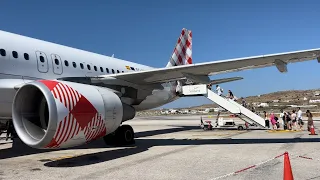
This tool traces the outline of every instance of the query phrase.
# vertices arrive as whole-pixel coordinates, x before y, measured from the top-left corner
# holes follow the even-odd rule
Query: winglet
[[[183,28],[180,35],[178,39],[172,55],[166,67],[176,66],[188,64],[192,64],[192,31],[187,29]]]

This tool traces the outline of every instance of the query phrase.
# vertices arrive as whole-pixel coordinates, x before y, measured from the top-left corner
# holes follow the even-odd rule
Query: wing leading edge
[[[272,66],[276,66],[280,72],[286,72],[287,70],[286,66],[290,63],[300,62],[317,59],[319,60],[320,52],[320,48],[318,49],[314,49],[282,53],[248,57],[217,61],[194,64],[154,69],[150,70],[117,74],[99,76],[99,80],[102,81],[111,77],[132,83],[143,85],[168,82],[169,81],[180,79],[184,79],[189,76],[190,77],[195,77],[204,81],[210,82],[208,76],[224,73],[230,72],[234,72],[243,70],[259,68]]]

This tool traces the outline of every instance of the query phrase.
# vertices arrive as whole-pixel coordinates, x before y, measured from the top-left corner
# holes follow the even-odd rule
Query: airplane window
[[[80,65],[81,69],[84,69],[84,66],[81,62]]]
[[[121,72],[124,73],[124,71]]]
[[[109,69],[107,68],[106,67],[106,72],[109,73]]]
[[[94,65],[94,70],[97,71],[97,67],[95,66]]]
[[[75,62],[72,63],[74,68],[78,67],[77,66]]]
[[[65,66],[69,66],[69,64],[67,60],[64,61],[65,65]]]
[[[55,64],[58,65],[59,65],[59,60],[57,59],[55,59]]]
[[[113,68],[112,71],[113,75],[115,72]]]
[[[26,53],[24,53],[24,56],[25,60],[29,60],[29,55]]]
[[[117,73],[120,73],[119,69],[118,71],[117,69]]]
[[[91,68],[89,64],[87,66],[88,70],[91,70]]]
[[[4,49],[0,49],[0,53],[2,56],[6,56],[6,51]]]
[[[103,72],[103,68],[101,67],[100,66],[100,71]]]
[[[43,56],[40,56],[40,60],[43,64],[45,61]]]
[[[18,53],[16,51],[12,51],[12,54],[14,58],[18,58]]]

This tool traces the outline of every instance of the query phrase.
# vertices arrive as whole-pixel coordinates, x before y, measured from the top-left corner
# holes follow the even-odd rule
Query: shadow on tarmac
[[[28,146],[22,142],[19,138],[15,138],[12,144],[12,148],[4,149],[0,149],[0,160],[3,159],[11,158],[16,157],[40,153],[57,151],[65,150],[63,149],[54,150],[48,149],[49,150],[41,149],[35,149]],[[199,126],[183,126],[179,127],[176,127],[168,129],[154,130],[150,131],[138,132],[135,133],[135,138],[141,138],[156,135],[171,133],[190,130],[199,129]],[[85,145],[78,146],[67,149],[85,149],[102,148],[113,147],[111,146],[107,146],[102,139],[101,139],[94,141]],[[5,142],[2,144],[7,144],[11,142]]]
[[[136,139],[136,144],[132,147],[123,147],[120,149],[108,150],[100,152],[82,155],[60,159],[55,160],[49,159],[43,159],[39,161],[46,163],[43,166],[52,167],[76,167],[94,164],[112,160],[119,158],[128,156],[146,151],[151,147],[158,146],[185,145],[195,145],[230,144],[255,144],[278,143],[289,143],[320,142],[320,138],[300,138],[274,139],[231,139],[229,135],[229,138],[225,139]],[[59,150],[42,150],[34,149],[24,144],[19,139],[15,139],[14,143],[12,148],[0,150],[0,159],[3,159],[17,157],[27,155],[53,151],[61,151]],[[135,138],[141,138],[149,136],[157,135],[189,130],[194,130],[199,129],[199,126],[183,126],[169,129],[139,132],[135,134]],[[90,143],[86,145],[70,148],[68,149],[82,149],[103,148],[107,147],[102,139]],[[244,133],[249,131],[243,131]]]

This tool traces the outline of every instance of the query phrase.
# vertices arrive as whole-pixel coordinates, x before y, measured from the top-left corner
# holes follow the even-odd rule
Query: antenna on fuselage
[[[113,53],[111,57],[114,58],[114,54]]]

